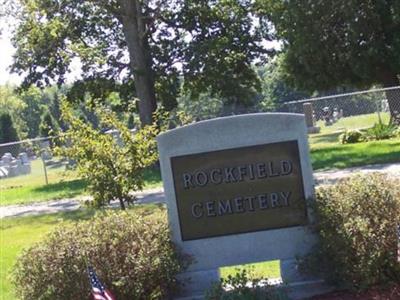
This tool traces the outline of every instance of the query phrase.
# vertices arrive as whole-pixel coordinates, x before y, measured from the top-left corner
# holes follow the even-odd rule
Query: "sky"
[[[22,80],[15,74],[10,74],[9,67],[12,62],[12,55],[14,54],[15,50],[12,45],[10,39],[10,33],[4,30],[0,36],[0,86],[7,83],[14,84],[19,84]]]

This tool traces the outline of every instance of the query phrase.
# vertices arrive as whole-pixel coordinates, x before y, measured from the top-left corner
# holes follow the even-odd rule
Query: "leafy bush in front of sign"
[[[289,299],[286,294],[286,293],[282,287],[279,288],[268,284],[265,280],[252,278],[245,268],[237,272],[234,276],[230,275],[225,279],[222,279],[211,288],[205,295],[205,299],[210,300],[285,300]]]
[[[142,190],[144,184],[143,171],[157,161],[158,157],[155,138],[162,128],[156,125],[146,126],[133,134],[129,129],[114,113],[102,107],[97,107],[94,111],[98,117],[103,130],[94,127],[89,123],[82,120],[74,114],[73,109],[67,102],[63,102],[62,109],[63,120],[68,126],[68,130],[60,135],[65,146],[57,148],[56,153],[76,162],[78,172],[88,183],[87,189],[93,198],[92,204],[97,207],[104,206],[112,200],[118,200],[122,209],[128,204],[132,203],[136,199],[132,195],[132,191]],[[105,133],[103,129],[114,129],[116,136]]]
[[[317,189],[315,210],[317,230],[320,236],[319,244],[315,252],[308,259],[308,266],[315,270],[319,271],[330,281],[348,288],[357,289],[362,289],[372,285],[392,281],[400,280],[400,265],[397,259],[398,234],[397,229],[400,222],[400,182],[381,174],[371,174],[369,175],[359,175],[341,181],[333,186],[324,187]]]
[[[72,226],[58,228],[42,241],[28,249],[24,250],[19,257],[13,271],[13,281],[18,299],[69,299],[89,299],[91,289],[87,273],[87,266],[92,265],[99,278],[118,300],[131,299],[161,299],[168,296],[171,291],[178,285],[174,277],[183,267],[183,263],[170,240],[165,211],[154,208],[157,210],[149,215],[140,214],[131,210],[124,212],[118,212],[98,213],[95,218],[89,221],[79,222]]]

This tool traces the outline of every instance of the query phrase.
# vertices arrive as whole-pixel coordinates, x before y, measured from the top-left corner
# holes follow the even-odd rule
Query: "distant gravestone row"
[[[23,152],[21,152],[18,156],[17,158],[14,158],[11,153],[6,153],[1,157],[0,164],[0,178],[3,178],[17,176],[21,175],[28,174],[31,172],[31,165],[27,153]]]
[[[158,144],[163,182],[167,201],[169,221],[173,240],[185,253],[193,257],[194,262],[185,273],[181,274],[181,280],[191,280],[185,286],[181,296],[189,298],[203,293],[214,282],[219,280],[219,267],[227,266],[280,259],[282,278],[291,282],[307,282],[313,284],[318,281],[306,280],[297,272],[295,259],[297,255],[306,255],[315,244],[316,236],[307,228],[313,218],[308,205],[314,194],[312,170],[310,162],[305,118],[302,114],[275,114],[255,114],[222,118],[200,122],[169,131],[158,136]],[[302,292],[307,292],[311,295],[319,292],[318,288],[307,286]]]

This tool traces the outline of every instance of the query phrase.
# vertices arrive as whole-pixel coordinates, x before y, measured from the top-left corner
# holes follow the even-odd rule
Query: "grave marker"
[[[308,132],[309,133],[319,133],[320,131],[320,127],[317,127],[315,123],[315,116],[313,107],[312,103],[304,103],[303,106],[303,110],[305,117],[306,124]]]

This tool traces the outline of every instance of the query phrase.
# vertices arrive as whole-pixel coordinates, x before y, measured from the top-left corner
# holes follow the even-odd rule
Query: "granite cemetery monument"
[[[299,114],[263,113],[220,118],[201,122],[171,130],[158,136],[161,169],[168,209],[168,215],[173,241],[186,253],[192,256],[194,261],[181,277],[185,279],[190,278],[190,283],[186,285],[183,296],[191,296],[202,293],[215,281],[219,279],[219,267],[247,263],[280,259],[281,263],[282,276],[289,280],[297,280],[294,259],[296,255],[306,255],[315,242],[315,237],[307,227],[311,220],[311,215],[307,203],[313,196],[313,178],[309,155],[307,132],[304,116]]]

